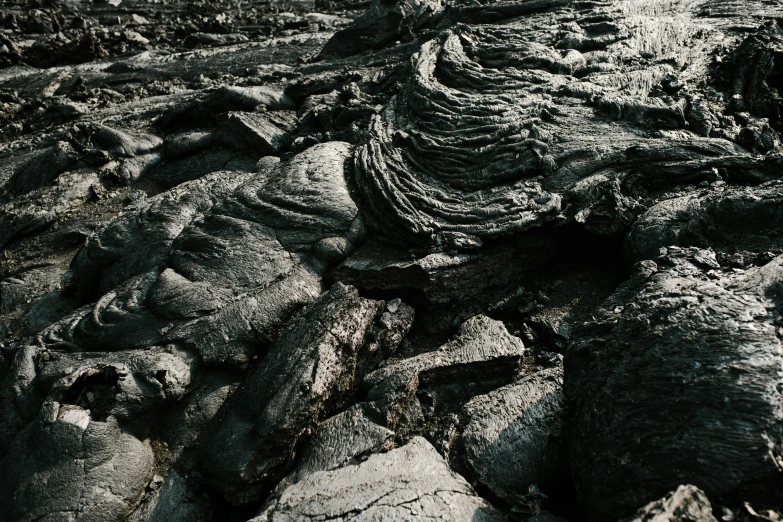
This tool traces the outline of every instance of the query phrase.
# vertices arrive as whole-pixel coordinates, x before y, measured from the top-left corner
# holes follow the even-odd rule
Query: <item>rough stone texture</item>
[[[15,198],[0,207],[0,222],[2,226],[0,236],[0,246],[5,246],[8,242],[21,236],[27,235],[46,228],[58,219],[60,215],[65,214],[82,205],[90,199],[92,187],[98,184],[98,177],[88,169],[80,169],[72,172],[64,172],[59,174],[52,186],[33,190]]]
[[[361,464],[330,471],[317,472],[309,475],[283,492],[281,497],[265,508],[252,522],[341,518],[347,520],[401,520],[405,521],[446,519],[458,521],[503,521],[502,515],[477,496],[464,480],[450,471],[446,463],[433,447],[423,438],[415,438],[405,446],[380,455],[373,456]]]
[[[685,82],[704,73],[705,64],[685,48],[705,45],[696,28],[694,5],[688,2],[597,4],[590,15],[568,10],[568,2],[520,2],[520,13],[527,11],[530,16],[499,25],[477,26],[456,25],[420,46],[411,59],[411,73],[400,92],[371,123],[371,141],[356,152],[357,184],[375,219],[370,225],[400,242],[410,242],[412,234],[423,242],[436,242],[439,234],[463,233],[484,238],[507,234],[566,216],[594,229],[617,233],[644,207],[639,190],[657,190],[661,179],[671,186],[680,183],[684,171],[708,173],[714,167],[729,173],[766,170],[764,163],[718,133],[702,139],[677,133],[688,125],[690,103],[699,99],[686,91],[653,93],[656,83]],[[559,24],[559,33],[552,35],[535,24]],[[637,52],[648,59],[645,67],[628,59]],[[661,27],[676,26],[670,38],[662,38]],[[640,135],[641,128],[654,130],[652,138]],[[620,65],[612,64],[609,55],[618,57]],[[678,73],[666,61],[678,62]],[[453,14],[458,21],[465,11]],[[595,112],[609,116],[595,119]]]
[[[631,260],[656,259],[661,247],[672,246],[711,248],[724,258],[743,253],[783,251],[783,244],[777,224],[781,222],[780,203],[783,187],[779,181],[772,181],[752,188],[744,187],[693,194],[664,201],[648,210],[632,227],[627,238],[627,246]]]
[[[366,415],[361,405],[354,405],[346,411],[332,417],[323,422],[300,454],[294,469],[280,484],[296,483],[309,474],[320,471],[328,471],[358,463],[373,454],[390,448],[394,438],[394,432],[376,424]]]
[[[302,262],[291,253],[297,251],[312,252],[309,264],[317,271],[344,257],[363,233],[362,225],[356,221],[357,209],[347,194],[344,165],[349,149],[345,144],[325,144],[281,164],[266,176],[241,175],[225,170],[177,187],[139,208],[121,215],[79,254],[74,270],[81,294],[87,299],[122,284],[125,293],[114,291],[103,296],[92,310],[84,309],[42,333],[43,342],[90,348],[96,344],[117,349],[174,341],[194,345],[203,358],[222,364],[246,364],[252,354],[255,341],[270,342],[283,321],[298,308],[312,300],[319,290],[317,275],[299,266]],[[113,329],[100,320],[98,328],[85,322],[100,317],[106,306],[125,309],[125,315],[112,318]],[[313,186],[309,201],[300,191],[303,184]],[[143,271],[169,266],[159,274]],[[247,323],[255,325],[252,332],[241,331]],[[117,345],[119,330],[128,331]],[[223,347],[230,338],[235,347]],[[285,250],[279,239],[293,252]],[[303,237],[300,230],[310,230]]]
[[[153,477],[153,484],[160,488],[145,497],[144,501],[133,513],[129,518],[129,522],[159,522],[169,521],[184,522],[188,521],[197,522],[207,521],[211,518],[205,498],[194,495],[189,491],[185,480],[175,471],[171,471],[168,477],[164,480],[159,476]]]
[[[225,202],[219,211],[242,217],[250,214],[253,220],[274,230],[277,238],[288,251],[305,252],[315,249],[315,255],[324,257],[323,262],[330,263],[342,259],[362,237],[363,228],[357,220],[358,209],[348,193],[346,164],[351,153],[351,145],[340,142],[332,142],[316,145],[297,155],[291,160],[274,167],[266,177],[257,177],[243,186]]]
[[[485,312],[489,308],[508,298],[510,287],[533,286],[548,263],[561,255],[567,241],[552,237],[534,236],[521,238],[517,241],[485,246],[476,238],[455,235],[444,239],[435,252],[419,251],[414,253],[378,240],[370,240],[352,254],[331,273],[344,284],[350,284],[365,291],[390,293],[415,299],[417,306],[431,317],[423,327],[430,331],[448,331],[471,316]]]
[[[197,363],[191,353],[175,349],[152,349],[140,352],[92,353],[88,355],[51,352],[36,347],[26,347],[17,352],[0,389],[3,413],[1,424],[0,449],[4,455],[17,433],[37,415],[42,405],[41,396],[49,396],[63,404],[73,404],[92,412],[93,417],[103,420],[111,415],[119,420],[123,427],[138,433],[145,433],[147,425],[158,415],[160,408],[179,400],[189,391],[192,375]]]
[[[650,503],[639,510],[633,517],[625,519],[629,522],[672,522],[676,521],[699,522],[718,522],[712,513],[712,508],[709,501],[703,491],[692,485],[684,485],[679,487],[661,499]]]
[[[391,354],[397,343],[372,345],[373,338],[384,338],[373,331],[385,328],[382,319],[383,303],[360,298],[355,289],[338,284],[296,318],[264,360],[244,381],[226,404],[219,426],[204,445],[204,466],[229,501],[246,502],[273,486],[291,466],[300,439],[308,435],[320,421],[342,405],[357,385],[363,370]]]
[[[562,368],[538,372],[523,378],[519,381],[470,400],[464,407],[461,415],[463,427],[457,443],[465,461],[477,481],[486,486],[496,495],[509,503],[514,503],[520,495],[534,485],[546,490],[568,475],[564,434],[565,409],[562,391]]]
[[[224,402],[236,386],[237,376],[229,372],[214,371],[209,373],[194,386],[191,393],[184,397],[172,408],[168,412],[163,421],[162,437],[167,444],[174,457],[181,457],[185,450],[198,444],[200,435],[206,430],[219,411]]]
[[[438,19],[445,9],[447,5],[439,0],[406,0],[402,2],[391,2],[373,1],[368,9],[348,27],[336,33],[324,47],[319,54],[324,57],[339,57],[353,55],[365,50],[391,44],[402,39],[409,39],[412,32],[421,27],[425,27]]]
[[[42,408],[41,413],[20,435],[0,464],[4,471],[2,479],[2,500],[7,509],[4,515],[9,520],[29,521],[47,519],[111,520],[121,518],[136,505],[152,475],[153,455],[149,445],[120,430],[113,418],[105,422],[93,421],[88,411],[52,401]]]
[[[45,266],[20,273],[0,281],[0,313],[7,314],[25,308],[31,299],[60,288],[61,282],[61,274],[57,267],[51,266]]]
[[[783,355],[776,329],[779,313],[777,294],[781,279],[781,257],[762,267],[735,275],[723,274],[703,264],[704,251],[684,251],[674,247],[659,266],[649,260],[639,264],[633,277],[618,290],[589,321],[575,330],[566,363],[565,393],[573,405],[571,458],[577,490],[590,513],[597,518],[625,516],[686,481],[703,490],[712,499],[726,501],[737,497],[773,506],[780,502],[779,488],[783,477],[779,465],[781,413],[781,367]]]
[[[235,189],[249,175],[238,175],[234,172],[220,171],[183,185],[142,202],[138,207],[127,210],[119,216],[97,237],[92,237],[75,259],[74,275],[84,300],[104,294],[128,278],[163,264],[170,250],[172,242],[191,222],[204,214],[218,201]]]
[[[529,521],[619,520],[675,491],[641,517],[712,505],[716,517],[737,522],[781,519],[779,281],[783,82],[783,3],[764,0],[283,0],[272,2],[9,0],[0,5],[0,469],[4,520],[248,520],[266,505],[269,518],[507,519]],[[681,484],[694,484],[706,497],[675,492]],[[558,381],[564,357],[566,390]]]
[[[770,125],[777,130],[781,130],[781,96],[779,91],[781,78],[780,61],[783,56],[783,28],[778,21],[771,21],[762,26],[757,32],[748,38],[737,48],[734,58],[735,69],[731,78],[733,94],[740,97],[743,107],[758,116],[767,118]]]
[[[222,121],[223,131],[236,136],[239,142],[245,144],[253,156],[261,157],[271,155],[278,155],[290,144],[291,138],[287,133],[293,126],[293,119],[291,115],[279,112],[266,116],[260,114],[241,112],[228,112]]]
[[[506,383],[512,379],[525,352],[522,341],[508,333],[503,324],[483,316],[476,316],[462,324],[457,335],[448,343],[435,350],[388,365],[367,375],[362,385],[367,391],[366,398],[385,420],[386,425],[394,431],[415,432],[422,429],[424,424],[444,416],[448,417],[454,407],[477,395]]]

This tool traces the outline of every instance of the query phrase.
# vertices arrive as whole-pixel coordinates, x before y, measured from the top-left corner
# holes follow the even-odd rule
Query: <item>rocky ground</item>
[[[783,521],[783,3],[775,0],[449,0],[160,2],[0,1],[0,519],[11,521],[216,521],[359,520],[739,522]]]

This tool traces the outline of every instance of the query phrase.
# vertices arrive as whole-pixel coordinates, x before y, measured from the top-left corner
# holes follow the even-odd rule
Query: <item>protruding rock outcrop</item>
[[[692,193],[660,202],[645,213],[634,223],[626,239],[628,254],[632,261],[657,258],[662,247],[673,246],[711,248],[728,264],[739,264],[738,268],[755,261],[757,255],[783,251],[783,241],[780,235],[780,225],[783,221],[780,202],[783,195],[783,185],[778,181],[771,181],[755,187],[735,187]]]
[[[633,517],[626,519],[626,522],[640,522],[644,521],[665,522],[685,521],[700,522],[718,522],[712,512],[712,507],[704,492],[692,485],[679,486],[679,487],[661,499],[650,503],[639,510]]]
[[[461,415],[461,431],[456,443],[456,453],[462,453],[463,465],[467,466],[475,480],[489,488],[493,494],[512,505],[532,487],[538,487],[546,493],[553,488],[562,488],[569,480],[564,429],[565,419],[565,408],[562,390],[562,368],[554,368],[534,373],[514,383],[473,399],[464,406]]]
[[[572,344],[566,358],[565,393],[573,405],[571,420],[571,459],[576,487],[584,504],[595,519],[628,517],[639,506],[652,501],[686,481],[702,489],[712,501],[727,502],[739,497],[763,505],[779,505],[782,473],[778,464],[781,448],[781,368],[783,356],[776,326],[780,316],[778,289],[782,275],[780,257],[765,266],[737,275],[721,273],[700,260],[711,258],[702,251],[672,248],[659,264],[647,260],[637,265],[636,273],[607,300],[593,319],[572,332]]]
[[[338,284],[297,317],[255,371],[251,372],[227,403],[219,425],[204,445],[204,466],[228,500],[243,503],[258,498],[260,494],[273,487],[291,467],[300,441],[311,433],[320,421],[344,405],[356,388],[363,373],[372,368],[394,351],[402,337],[384,336],[384,330],[399,329],[403,335],[410,328],[413,317],[398,309],[404,322],[396,327],[392,312],[384,311],[384,303],[359,297],[355,289]]]
[[[473,396],[510,382],[513,378],[525,351],[522,341],[508,333],[503,324],[483,316],[476,316],[462,324],[457,335],[449,342],[438,349],[385,366],[367,375],[362,385],[367,391],[366,399],[384,420],[386,426],[402,434],[420,431],[425,424],[439,425],[444,418],[448,419],[453,408],[462,404]]]

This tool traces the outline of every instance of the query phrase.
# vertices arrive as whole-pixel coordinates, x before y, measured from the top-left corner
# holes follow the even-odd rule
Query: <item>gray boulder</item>
[[[286,489],[279,498],[266,507],[252,522],[264,522],[338,518],[359,521],[413,521],[446,519],[456,521],[484,522],[506,520],[502,515],[474,493],[471,487],[460,477],[452,472],[437,451],[424,438],[415,438],[406,445],[384,454],[374,455],[363,463],[334,470],[313,473]]]
[[[713,515],[710,503],[703,491],[693,485],[682,485],[659,500],[654,501],[639,509],[635,515],[624,521],[628,522],[718,522]]]
[[[702,490],[714,501],[728,502],[735,497],[764,505],[779,503],[783,475],[775,457],[781,448],[777,433],[781,424],[781,349],[776,326],[783,259],[777,258],[766,266],[737,274],[718,272],[693,259],[704,252],[671,248],[658,266],[649,260],[639,264],[634,276],[614,293],[593,317],[573,332],[566,360],[565,393],[573,407],[570,415],[571,463],[578,494],[593,518],[617,518],[630,515],[640,506],[659,498],[686,480]]]
[[[281,483],[278,487],[298,482],[303,478],[315,472],[331,470],[360,463],[371,455],[390,449],[393,445],[395,433],[373,422],[364,411],[364,407],[360,404],[351,407],[347,410],[332,417],[320,424],[312,437],[299,455],[294,469]]]
[[[537,486],[546,493],[549,486],[559,488],[568,480],[566,445],[564,440],[565,406],[562,391],[562,368],[554,368],[533,373],[516,382],[470,400],[463,408],[461,416],[461,431],[456,443],[456,449],[450,457],[457,460],[461,456],[474,479],[487,487],[496,495],[510,504],[514,504],[532,486]]]
[[[2,470],[0,499],[6,508],[3,517],[10,522],[42,520],[122,520],[140,499],[153,474],[154,456],[150,445],[122,431],[112,416],[103,421],[95,419],[90,412],[76,405],[59,403],[53,400],[45,403],[37,417],[21,432],[0,464]]]
[[[402,337],[385,337],[382,330],[389,329],[389,321],[384,319],[384,303],[359,297],[355,289],[338,284],[297,316],[261,363],[247,377],[225,405],[218,424],[203,446],[203,466],[229,501],[240,503],[256,499],[275,484],[291,467],[300,442],[310,435],[318,424],[343,405],[356,389],[364,371],[392,354]],[[402,326],[404,333],[410,326],[413,318],[410,314]]]

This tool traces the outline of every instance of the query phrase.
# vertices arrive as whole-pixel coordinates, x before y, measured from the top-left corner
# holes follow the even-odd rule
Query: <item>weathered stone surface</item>
[[[23,309],[30,300],[43,294],[61,288],[61,274],[59,268],[51,265],[30,270],[5,279],[0,282],[0,315]]]
[[[74,274],[84,299],[92,299],[109,291],[130,277],[162,265],[169,253],[173,241],[192,221],[201,217],[215,204],[230,193],[249,176],[220,170],[199,180],[186,183],[143,202],[135,208],[130,208],[114,220],[99,236],[91,238],[75,259]]]
[[[186,480],[175,471],[171,471],[169,475],[165,480],[158,476],[152,478],[155,484],[157,479],[163,484],[157,483],[158,489],[152,494],[148,494],[140,505],[129,518],[129,522],[162,522],[166,521],[179,522],[205,522],[210,520],[211,515],[205,499],[189,490]]]
[[[70,212],[88,201],[93,195],[92,188],[98,184],[98,179],[94,172],[86,169],[79,169],[74,171],[60,173],[52,185],[27,192],[7,203],[0,205],[0,246],[5,246],[12,240],[45,230],[61,216]]]
[[[396,344],[376,346],[371,343],[385,327],[382,319],[383,303],[359,297],[355,289],[338,284],[298,316],[262,362],[247,378],[227,403],[218,427],[210,436],[203,450],[204,467],[229,501],[242,502],[257,498],[276,483],[291,466],[299,441],[310,433],[321,420],[345,403],[361,378],[359,371],[388,356],[396,348]]]
[[[121,519],[136,505],[152,477],[154,458],[150,442],[135,435],[144,433],[162,408],[182,397],[188,391],[194,359],[186,353],[162,350],[115,354],[94,354],[90,357],[51,353],[41,350],[25,349],[19,351],[2,385],[3,420],[2,439],[3,500],[8,520],[67,519]]]
[[[308,270],[296,268],[270,284],[242,294],[222,306],[214,313],[182,324],[160,333],[165,342],[182,343],[194,347],[206,362],[220,366],[244,367],[257,355],[277,339],[283,327],[293,314],[317,298],[321,289],[320,279]]]
[[[76,163],[76,153],[68,142],[62,141],[39,152],[4,161],[2,191],[4,196],[19,196],[33,191],[42,188],[53,181],[63,172]]]
[[[165,187],[173,187],[185,182],[201,178],[217,171],[230,171],[235,173],[237,178],[241,178],[241,173],[251,172],[255,170],[256,161],[241,152],[217,146],[217,147],[194,151],[193,153],[180,158],[173,158],[164,160],[152,167],[146,174],[145,178]]]
[[[6,509],[4,516],[7,520],[22,521],[67,519],[102,520],[121,519],[138,501],[147,482],[152,478],[153,454],[149,445],[120,430],[112,417],[104,422],[93,420],[89,412],[78,407],[53,401],[47,403],[37,418],[19,435],[0,465],[3,470],[1,498]]]
[[[423,438],[415,438],[405,446],[380,455],[375,455],[359,465],[349,466],[332,471],[315,472],[283,491],[282,496],[264,509],[252,522],[320,519],[340,517],[355,520],[436,520],[444,517],[457,521],[499,521],[504,519],[501,514],[477,496],[464,480],[450,471],[446,463],[433,447]]]
[[[366,399],[384,420],[386,426],[404,436],[420,432],[426,424],[438,425],[459,407],[472,397],[508,383],[513,379],[525,351],[522,341],[508,333],[503,324],[483,316],[475,316],[461,325],[457,334],[451,341],[436,350],[390,364],[367,375],[361,386],[367,390]]]
[[[103,421],[110,416],[120,422],[123,428],[144,434],[147,425],[156,420],[160,410],[182,398],[190,389],[191,381],[197,362],[190,353],[172,348],[108,353],[93,352],[89,355],[58,353],[32,347],[18,349],[0,388],[3,412],[0,435],[0,453],[5,454],[17,433],[34,418],[48,401],[77,406],[90,414],[92,418]],[[51,398],[42,402],[41,395]]]
[[[429,332],[450,332],[467,318],[501,308],[513,308],[514,293],[523,287],[535,287],[541,280],[541,273],[550,267],[550,262],[567,256],[566,250],[574,249],[569,238],[532,234],[523,238],[484,245],[476,237],[455,235],[440,243],[435,252],[419,251],[414,252],[374,239],[361,246],[330,273],[344,284],[350,284],[364,291],[403,296],[415,302],[420,312],[428,314],[429,320],[419,326]]]
[[[405,88],[386,109],[384,115],[373,118],[371,129],[374,140],[357,151],[356,159],[357,185],[375,220],[371,224],[398,240],[415,238],[432,243],[438,233],[462,233],[480,237],[492,237],[515,230],[524,230],[553,218],[561,211],[561,197],[544,192],[537,181],[512,180],[516,176],[503,161],[524,165],[525,161],[518,161],[511,152],[507,157],[502,151],[502,136],[489,141],[481,117],[488,123],[502,111],[491,102],[485,104],[458,90],[453,94],[438,81],[435,71],[439,58],[445,62],[444,69],[455,68],[449,61],[462,61],[464,55],[457,35],[452,35],[443,44],[435,40],[426,43],[414,58],[413,72]],[[467,115],[460,121],[461,103],[488,114]],[[471,147],[484,147],[485,154],[467,154],[470,148],[460,149],[459,143],[472,141]],[[509,190],[493,190],[493,183],[509,182]],[[449,128],[461,129],[459,135],[449,136]],[[500,139],[500,150],[495,150],[491,143]],[[397,118],[405,126],[399,129],[396,124]]]
[[[281,485],[296,483],[306,476],[315,472],[331,470],[359,463],[371,455],[391,448],[394,437],[393,432],[373,422],[367,415],[361,405],[355,405],[347,410],[326,420],[320,425],[299,456],[295,468],[284,480]]]
[[[625,519],[629,522],[641,522],[645,521],[656,522],[682,521],[705,522],[714,522],[718,521],[713,515],[711,505],[704,492],[692,485],[680,486],[662,499],[650,503],[639,510],[633,517]]]
[[[316,145],[273,168],[266,176],[258,176],[244,185],[222,205],[221,211],[240,217],[252,213],[252,220],[276,230],[276,237],[286,249],[299,252],[307,252],[320,242],[342,241],[342,249],[334,253],[331,261],[347,253],[349,245],[362,238],[360,230],[352,231],[352,225],[358,214],[358,209],[349,194],[347,165],[352,149],[349,144],[341,142],[332,142]]]
[[[191,392],[180,400],[169,410],[162,422],[162,438],[175,458],[179,458],[188,448],[196,446],[200,441],[199,436],[206,431],[229,395],[236,387],[238,378],[235,374],[228,372],[213,371],[206,375],[191,387]],[[179,487],[176,481],[171,485]]]
[[[465,235],[442,236],[438,251],[414,256],[406,250],[375,240],[370,240],[336,268],[334,275],[348,284],[354,284],[363,288],[387,291],[418,290],[434,305],[442,305],[460,300],[479,299],[492,292],[494,285],[505,286],[545,266],[547,261],[555,257],[560,246],[556,238],[532,237],[506,245],[484,247],[478,238]],[[490,277],[487,273],[491,267],[495,272]]]
[[[591,515],[597,518],[628,516],[639,506],[656,499],[686,480],[704,491],[711,499],[725,502],[737,497],[774,505],[780,501],[778,492],[783,476],[777,463],[781,420],[780,369],[783,357],[775,326],[779,316],[777,290],[781,276],[781,257],[760,268],[736,275],[711,271],[696,259],[698,252],[672,248],[660,267],[648,260],[639,264],[636,272],[602,307],[591,320],[575,330],[566,360],[565,393],[573,405],[571,420],[571,459],[577,491]]]
[[[287,133],[293,126],[293,119],[291,115],[278,113],[272,113],[268,116],[261,114],[241,112],[229,112],[222,123],[224,132],[237,137],[239,142],[245,145],[252,156],[259,157],[270,155],[278,155],[290,145],[291,139]]]
[[[742,139],[728,131],[704,138],[674,132],[687,127],[685,112],[693,98],[685,91],[657,94],[650,87],[703,73],[700,62],[684,50],[690,45],[703,45],[700,34],[689,23],[697,14],[688,3],[663,3],[649,8],[635,2],[595,5],[591,17],[570,10],[569,2],[525,2],[507,7],[530,13],[528,18],[490,26],[455,26],[424,43],[411,59],[411,73],[402,89],[371,124],[372,141],[356,151],[357,186],[376,221],[369,224],[402,244],[416,239],[432,244],[439,233],[460,232],[484,238],[507,234],[564,217],[596,229],[617,234],[641,211],[644,191],[659,190],[661,179],[670,186],[684,182],[685,174],[719,168],[732,175],[766,170],[763,162],[741,149]],[[651,45],[666,24],[676,24],[678,32],[659,46]],[[554,38],[540,28],[559,20],[561,30]],[[636,52],[648,58],[644,66],[629,59]],[[642,138],[640,128],[657,129],[655,136]],[[595,109],[586,112],[575,100],[584,100]],[[683,70],[675,72],[666,60],[677,61]],[[609,55],[619,57],[620,66],[610,66]],[[595,112],[607,115],[609,119],[595,118]],[[464,13],[454,10],[456,20]]]
[[[338,143],[314,147],[273,168],[271,172],[253,174],[222,171],[185,183],[118,217],[99,237],[89,242],[76,259],[74,270],[78,287],[86,299],[123,284],[127,293],[112,291],[104,295],[91,310],[84,308],[41,334],[44,343],[90,348],[100,342],[107,347],[136,347],[164,342],[182,342],[195,348],[205,360],[219,364],[246,364],[258,349],[253,345],[273,341],[283,321],[299,308],[313,300],[321,290],[317,272],[342,259],[364,235],[357,208],[348,195],[344,168],[351,147]],[[128,312],[112,319],[112,329],[104,322],[91,326],[107,306],[123,308]],[[304,267],[295,252],[301,252],[308,267]],[[116,332],[126,328],[128,333],[119,337]],[[309,185],[309,197],[301,189]]]
[[[627,247],[630,258],[634,261],[645,259],[656,259],[661,247],[674,246],[712,248],[725,256],[742,252],[758,254],[771,251],[778,252],[783,251],[779,225],[783,220],[780,210],[780,200],[783,195],[783,185],[776,180],[754,187],[743,187],[713,190],[666,200],[651,208],[632,227],[627,237]]]
[[[281,89],[270,86],[252,86],[242,87],[225,85],[216,90],[206,102],[215,105],[218,109],[251,111],[260,106],[272,110],[293,110],[297,108],[295,103]]]
[[[782,130],[780,81],[781,77],[780,62],[783,57],[783,28],[778,20],[767,23],[754,34],[745,39],[735,52],[733,59],[732,94],[741,97],[737,100],[744,106],[740,109],[746,109],[758,116],[768,118],[770,124],[778,131]]]
[[[370,49],[392,44],[401,39],[409,39],[414,31],[434,22],[442,15],[447,6],[439,0],[407,0],[400,2],[385,2],[378,0],[372,2],[369,8],[348,27],[339,31],[335,35],[324,47],[320,53],[320,57],[339,57],[352,55]]]
[[[0,5],[0,450],[4,513],[12,520],[246,520],[266,505],[265,518],[498,519],[490,501],[511,520],[614,520],[629,516],[709,518],[707,501],[681,484],[702,488],[717,517],[738,522],[780,518],[779,286],[783,28],[783,3],[763,0],[449,0],[166,2],[54,0]],[[564,356],[566,401],[557,372]],[[627,272],[638,261],[644,276]]]
[[[464,461],[477,481],[486,486],[496,495],[512,505],[523,492],[535,485],[547,492],[547,486],[561,487],[568,477],[564,428],[565,416],[565,406],[562,391],[562,368],[554,368],[529,375],[516,382],[470,400],[463,408],[460,423],[463,427],[457,443],[460,452],[464,452]]]

